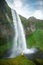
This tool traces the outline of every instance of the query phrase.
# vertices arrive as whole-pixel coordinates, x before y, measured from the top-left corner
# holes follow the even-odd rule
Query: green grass
[[[0,47],[0,53],[2,56],[4,52],[12,47],[12,42],[10,42],[1,46]]]
[[[43,50],[43,30],[38,30],[36,31],[31,35],[27,37],[27,44],[28,48],[31,47],[35,47],[40,49]]]
[[[11,59],[4,59],[0,60],[0,65],[35,65],[32,61],[28,60],[25,56],[21,56]]]

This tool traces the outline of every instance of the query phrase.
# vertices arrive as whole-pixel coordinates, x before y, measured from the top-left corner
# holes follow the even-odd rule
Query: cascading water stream
[[[26,44],[25,34],[24,33],[23,26],[19,17],[17,13],[15,12],[17,11],[11,10],[12,12],[13,21],[14,25],[15,35],[14,39],[14,43],[12,51],[11,57],[13,57],[17,55],[23,51],[27,49]]]
[[[22,52],[27,53],[34,53],[35,49],[34,48],[32,49],[27,49],[26,42],[25,35],[22,23],[21,22],[19,15],[17,13],[14,8],[14,0],[6,0],[6,1],[8,5],[11,9],[12,16],[14,25],[15,34],[14,38],[14,42],[12,52],[10,56],[10,58],[16,57],[18,55]]]

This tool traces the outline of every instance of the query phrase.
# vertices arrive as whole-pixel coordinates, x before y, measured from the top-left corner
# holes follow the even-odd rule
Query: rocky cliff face
[[[38,29],[42,29],[43,31],[43,20],[36,19],[34,16],[33,18],[33,16],[27,19],[21,16],[20,16],[22,23],[23,23],[26,35],[29,35],[36,31]]]
[[[5,1],[6,0],[0,0],[0,42],[1,40],[0,44],[4,44],[8,42],[8,38],[10,41],[12,39],[14,35],[13,26],[13,22],[11,13],[11,9],[10,9]],[[3,42],[2,43],[2,41],[3,41]]]

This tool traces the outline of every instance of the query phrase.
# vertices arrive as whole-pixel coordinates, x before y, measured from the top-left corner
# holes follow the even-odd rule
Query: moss
[[[26,56],[20,56],[18,57],[14,59],[15,58],[11,59],[4,59],[0,60],[0,65],[36,65],[34,63],[26,58],[24,57]]]
[[[6,51],[12,48],[12,46],[13,42],[10,42],[5,44],[1,46],[0,47],[0,56],[4,56],[3,55],[5,52]]]
[[[39,65],[43,65],[43,60],[41,59],[35,59],[41,64]]]

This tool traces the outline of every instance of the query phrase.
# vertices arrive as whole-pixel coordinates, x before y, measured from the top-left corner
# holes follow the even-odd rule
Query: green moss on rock
[[[0,65],[36,65],[34,63],[23,56],[20,56],[18,57],[14,59],[15,58],[11,59],[4,59],[0,60]]]

